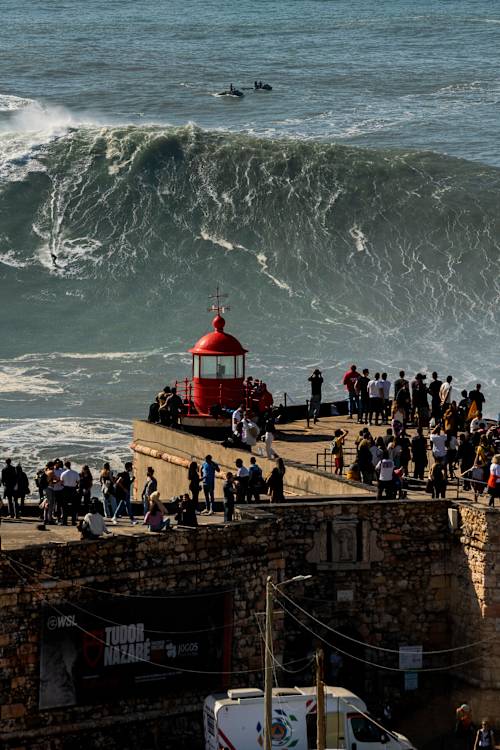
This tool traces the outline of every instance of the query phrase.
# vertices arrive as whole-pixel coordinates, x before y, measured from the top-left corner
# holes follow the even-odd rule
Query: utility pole
[[[264,730],[265,750],[272,750],[272,739],[271,735],[272,721],[272,694],[273,674],[272,667],[273,631],[273,607],[272,578],[268,575],[266,583],[266,618],[265,641],[265,678],[264,701]]]
[[[324,658],[323,650],[319,648],[316,651],[316,686],[317,708],[317,750],[325,750],[326,744],[325,708],[324,685],[324,676],[323,672]]]

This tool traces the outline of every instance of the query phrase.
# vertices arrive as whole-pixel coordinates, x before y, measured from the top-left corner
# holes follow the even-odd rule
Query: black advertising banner
[[[225,593],[214,593],[207,596],[194,596],[176,599],[142,598],[111,599],[106,602],[44,605],[42,609],[39,709],[61,706],[82,705],[116,699],[153,690],[157,695],[174,691],[187,683],[220,687],[225,683],[222,673],[230,670],[232,623],[232,595]]]

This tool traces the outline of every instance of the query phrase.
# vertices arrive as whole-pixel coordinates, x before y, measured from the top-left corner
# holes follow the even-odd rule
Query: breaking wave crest
[[[5,154],[9,138],[36,144],[36,169],[16,162],[0,186],[0,212],[5,217],[0,234],[0,274],[9,281],[10,304],[31,320],[25,338],[43,339],[44,309],[63,316],[74,334],[91,337],[94,347],[120,351],[174,342],[176,352],[206,325],[193,317],[205,308],[205,296],[221,281],[236,304],[234,318],[243,339],[262,352],[281,353],[313,363],[328,355],[338,364],[354,355],[390,363],[461,363],[463,378],[474,377],[474,361],[494,350],[499,323],[500,279],[498,274],[500,170],[426,152],[377,151],[308,141],[258,139],[245,134],[204,131],[191,124],[178,129],[153,126],[86,126],[69,122],[42,143],[31,135],[0,133]],[[25,340],[18,354],[40,348]],[[57,350],[68,346],[68,339],[57,343]],[[153,325],[166,320],[165,332]]]

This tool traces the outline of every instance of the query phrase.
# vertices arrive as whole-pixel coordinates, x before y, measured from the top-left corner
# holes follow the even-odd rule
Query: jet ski
[[[234,89],[226,90],[224,91],[219,93],[218,96],[227,96],[231,97],[240,98],[244,97],[244,93],[241,91],[237,89],[233,88]]]
[[[259,83],[257,86],[254,86],[254,90],[257,91],[272,91],[272,87],[271,85],[266,83],[264,84]]]

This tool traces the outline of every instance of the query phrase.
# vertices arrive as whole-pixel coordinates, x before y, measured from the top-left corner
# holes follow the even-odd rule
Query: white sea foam
[[[11,267],[16,268],[23,268],[29,265],[29,264],[26,258],[20,259],[16,251],[12,250],[8,250],[0,254],[0,264]]]
[[[63,418],[35,419],[0,419],[0,449],[3,455],[9,455],[16,461],[21,461],[28,474],[32,476],[36,469],[55,457],[68,458],[74,463],[74,468],[78,470],[84,463],[88,463],[95,476],[103,461],[110,461],[115,469],[130,457],[130,443],[132,436],[130,421],[106,419],[85,419]]]
[[[0,371],[0,394],[12,394],[47,395],[61,394],[65,391],[59,384],[50,379],[46,372],[42,373],[34,371],[33,368],[27,368],[4,365]]]
[[[34,103],[33,100],[17,96],[4,94],[0,94],[0,112],[13,112],[19,110],[28,106]]]

